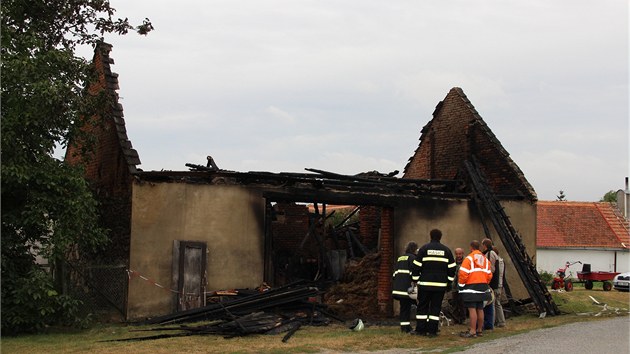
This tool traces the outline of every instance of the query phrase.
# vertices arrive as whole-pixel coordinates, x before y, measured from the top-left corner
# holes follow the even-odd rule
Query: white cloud
[[[285,111],[272,105],[265,110],[270,116],[281,121],[285,123],[295,123],[296,120],[292,115]]]
[[[409,100],[426,101],[434,100],[437,93],[442,92],[444,97],[452,87],[460,87],[464,89],[465,93],[470,92],[473,97],[469,97],[472,101],[474,105],[479,105],[483,107],[506,105],[507,98],[502,80],[463,72],[458,70],[450,71],[424,70],[398,78],[397,87],[401,95]]]
[[[476,1],[459,0],[444,2],[410,1],[322,1],[258,0],[198,2],[194,1],[112,1],[119,15],[138,23],[148,16],[157,30],[144,37],[129,35],[112,39],[113,71],[118,72],[129,138],[138,150],[145,169],[182,169],[183,163],[213,155],[221,167],[236,170],[296,171],[308,166],[346,173],[403,168],[417,146],[420,128],[430,120],[433,109],[452,87],[459,85],[543,198],[552,198],[563,187],[569,198],[598,199],[603,192],[620,186],[628,172],[628,56],[628,3],[620,1],[595,2],[586,0]]]
[[[250,159],[244,160],[241,164],[243,170],[250,171],[268,171],[305,172],[304,168],[314,168],[342,174],[353,175],[362,172],[377,170],[380,172],[387,173],[397,170],[401,170],[394,161],[383,159],[377,159],[372,157],[350,152],[330,152],[320,153],[314,152],[309,155],[304,155],[301,161],[301,167],[297,168],[293,164],[276,157],[270,158]],[[330,166],[336,167],[332,170]]]
[[[615,155],[605,158],[598,156],[583,154],[577,154],[573,152],[560,150],[553,150],[540,154],[525,154],[521,156],[523,160],[521,165],[526,177],[536,190],[540,200],[554,200],[559,190],[563,190],[568,200],[579,201],[598,201],[607,191],[622,188],[624,172],[627,167],[627,162],[620,161]]]

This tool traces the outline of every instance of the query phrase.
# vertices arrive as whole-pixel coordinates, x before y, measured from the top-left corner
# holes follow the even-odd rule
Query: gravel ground
[[[474,345],[465,350],[457,353],[479,353],[488,354],[511,353],[519,354],[530,353],[543,353],[547,352],[555,354],[596,353],[630,353],[630,317],[625,316],[607,320],[588,322],[574,323],[557,327],[537,330],[513,336],[505,337]]]
[[[560,354],[593,353],[601,354],[616,353],[630,353],[630,316],[624,316],[611,319],[568,324],[556,327],[536,330],[521,334],[501,338],[472,345],[464,350],[456,353],[475,354],[498,354],[507,353],[522,354],[545,353]],[[410,353],[422,353],[441,352],[441,350],[427,351],[420,349],[405,349],[399,348],[377,352],[387,354]],[[348,352],[324,351],[319,354],[345,354]],[[355,352],[356,353],[375,353],[367,351]],[[470,339],[471,345],[476,339]]]

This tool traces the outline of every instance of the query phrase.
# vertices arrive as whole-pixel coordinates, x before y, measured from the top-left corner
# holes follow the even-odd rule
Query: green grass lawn
[[[212,335],[182,337],[136,342],[103,342],[109,340],[145,336],[148,332],[130,332],[134,329],[155,327],[134,327],[123,325],[99,325],[86,330],[51,329],[46,334],[11,337],[2,337],[0,349],[4,353],[89,353],[93,354],[106,353],[201,353],[216,352],[227,353],[315,353],[323,350],[342,351],[358,351],[362,350],[375,351],[398,348],[420,348],[424,350],[449,351],[462,348],[479,342],[516,334],[536,329],[556,326],[568,323],[584,321],[594,321],[615,316],[629,316],[630,298],[628,293],[613,291],[605,292],[599,288],[587,290],[576,286],[573,292],[552,292],[553,299],[564,314],[559,316],[551,316],[541,319],[535,314],[520,316],[508,319],[507,328],[498,328],[477,339],[463,339],[458,336],[459,332],[465,330],[464,326],[459,325],[442,328],[439,338],[418,337],[401,334],[397,326],[368,326],[362,332],[354,332],[339,324],[320,327],[305,327],[299,330],[285,344],[281,340],[285,333],[274,335],[257,335],[228,339]],[[591,296],[602,305],[594,304]],[[151,336],[161,332],[150,332]]]

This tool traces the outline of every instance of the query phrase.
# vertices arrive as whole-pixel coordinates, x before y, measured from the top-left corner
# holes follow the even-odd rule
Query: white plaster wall
[[[263,281],[264,251],[264,199],[259,193],[240,186],[175,183],[144,183],[136,182],[133,187],[130,257],[130,269],[152,279],[160,285],[173,288],[172,278],[174,240],[206,242],[207,247],[206,283],[207,291],[237,288],[253,288]],[[138,277],[132,277],[129,282],[127,314],[129,320],[171,313],[175,294],[164,290]]]
[[[628,251],[598,250],[578,250],[556,249],[537,249],[536,256],[536,266],[539,271],[544,270],[553,274],[558,269],[564,266],[567,261],[571,262],[580,261],[591,265],[591,271],[630,272],[630,256]],[[570,276],[576,279],[578,271],[581,271],[583,265],[575,264],[569,268],[572,274]],[[615,252],[616,254],[616,268],[615,265]]]
[[[466,255],[470,252],[469,242],[474,239],[481,241],[485,236],[479,217],[470,206],[471,201],[463,200],[447,200],[426,200],[419,203],[412,203],[397,206],[395,210],[395,237],[394,252],[395,256],[401,255],[408,241],[416,241],[420,247],[430,240],[429,235],[430,229],[437,228],[443,231],[442,243],[452,250],[457,247],[463,248]],[[513,225],[518,231],[522,238],[529,256],[533,258],[535,250],[536,210],[535,205],[525,202],[504,201],[502,204]],[[528,298],[529,295],[514,265],[493,226],[489,224],[490,232],[495,243],[506,262],[506,276],[514,297],[518,299]]]
[[[617,272],[630,272],[630,251],[626,252],[617,252]]]

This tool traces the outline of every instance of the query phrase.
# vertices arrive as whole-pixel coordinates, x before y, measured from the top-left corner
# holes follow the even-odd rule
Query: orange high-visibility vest
[[[483,283],[488,284],[492,278],[492,273],[489,261],[479,250],[474,250],[464,259],[458,273],[458,285],[463,286],[467,284],[476,284]]]

